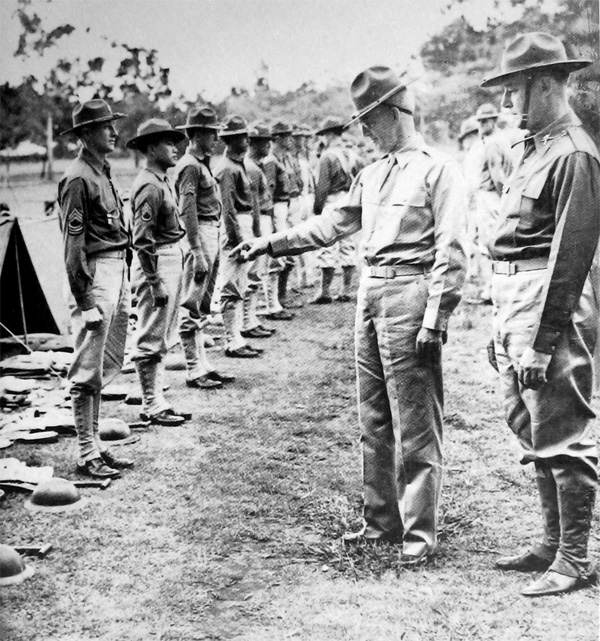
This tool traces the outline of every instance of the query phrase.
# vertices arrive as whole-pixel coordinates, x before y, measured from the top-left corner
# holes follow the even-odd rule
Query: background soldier
[[[342,139],[343,123],[337,118],[328,117],[321,124],[320,130],[316,132],[322,145],[322,152],[319,160],[314,203],[314,215],[321,215],[325,209],[339,207],[347,196],[353,180],[362,167],[358,161],[358,157],[343,146]],[[344,238],[329,247],[317,251],[316,266],[321,270],[321,291],[310,303],[317,304],[327,304],[332,302],[330,288],[337,267],[342,267],[342,291],[335,299],[344,302],[351,301],[351,287],[357,259],[356,252],[356,244],[353,238]]]
[[[505,49],[500,74],[484,82],[482,86],[505,86],[504,106],[514,110],[530,133],[521,146],[522,154],[503,195],[496,237],[490,250],[494,263],[493,291],[495,312],[491,362],[500,371],[507,421],[523,449],[522,464],[534,462],[544,524],[544,540],[525,554],[498,560],[497,567],[505,570],[548,571],[521,592],[528,596],[555,594],[582,587],[596,580],[596,571],[589,559],[587,548],[597,480],[598,454],[592,427],[593,354],[597,339],[599,319],[599,281],[597,247],[600,234],[600,157],[597,149],[568,104],[568,74],[589,65],[592,61],[569,59],[560,40],[548,34],[537,32],[517,36]]]
[[[285,232],[276,234],[237,248],[250,259],[267,251],[276,256],[297,253],[329,245],[362,229],[361,250],[363,265],[356,320],[356,349],[360,422],[362,427],[365,528],[344,538],[346,543],[391,541],[403,544],[401,564],[410,567],[424,562],[436,551],[438,511],[442,477],[442,438],[443,392],[441,353],[450,314],[459,300],[464,268],[464,253],[460,243],[466,206],[462,173],[456,162],[426,145],[414,128],[414,98],[393,71],[386,67],[373,67],[358,75],[350,89],[361,124],[386,157],[362,170],[354,182],[346,203]]]
[[[112,181],[106,155],[115,149],[117,133],[112,122],[125,116],[112,111],[104,100],[93,100],[76,106],[72,115],[73,127],[62,134],[74,133],[82,144],[77,158],[68,168],[58,186],[58,199],[60,206],[60,220],[64,243],[64,256],[69,285],[74,357],[68,376],[71,386],[71,397],[79,448],[78,471],[88,476],[101,477],[119,477],[118,468],[132,467],[133,461],[115,458],[98,438],[98,425],[102,387],[120,372],[123,361],[129,314],[129,285],[127,277],[126,253],[129,246],[129,237],[124,218],[122,201]]]
[[[145,165],[136,178],[131,191],[131,205],[133,216],[133,243],[137,258],[133,266],[132,291],[137,303],[137,330],[133,357],[141,385],[143,404],[142,417],[154,424],[171,426],[182,424],[184,417],[175,413],[163,394],[163,360],[175,331],[179,312],[183,256],[179,241],[184,236],[174,195],[167,177],[167,170],[176,165],[177,155],[176,144],[186,138],[182,132],[174,130],[166,120],[152,119],[138,126],[137,135],[126,143],[126,147],[140,151],[145,157]]]
[[[192,108],[188,114],[186,125],[176,128],[184,130],[190,142],[188,148],[175,168],[175,188],[182,221],[187,232],[183,242],[185,253],[182,292],[182,314],[179,331],[187,368],[187,386],[198,388],[216,388],[227,382],[232,382],[234,378],[218,372],[209,361],[206,352],[203,330],[208,324],[208,318],[219,265],[219,230],[222,207],[218,184],[212,173],[210,161],[216,147],[219,125],[215,111],[209,107]]]

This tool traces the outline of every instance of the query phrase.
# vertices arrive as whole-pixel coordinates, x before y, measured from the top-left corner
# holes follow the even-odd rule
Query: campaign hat
[[[518,75],[523,74],[531,75],[536,72],[544,72],[561,69],[569,73],[579,70],[592,64],[593,60],[582,58],[568,58],[564,44],[556,37],[544,32],[531,32],[517,35],[513,40],[507,43],[503,53],[499,73],[483,81],[481,87],[493,87],[501,85]]]
[[[194,107],[190,109],[187,115],[187,120],[185,125],[177,126],[176,129],[188,130],[189,129],[202,129],[219,130],[221,125],[220,124],[215,110],[207,106],[200,107]]]
[[[293,130],[290,124],[282,121],[278,121],[272,125],[271,130],[271,136],[285,135],[292,134]]]
[[[327,132],[341,130],[344,128],[344,123],[341,119],[334,117],[327,117],[321,122],[320,127],[315,133],[315,135],[321,135]]]
[[[269,127],[265,122],[257,121],[248,126],[248,135],[250,139],[265,140],[269,140],[272,138],[271,131]]]
[[[172,128],[170,124],[164,119],[153,118],[146,121],[139,126],[137,130],[136,136],[127,141],[126,147],[132,149],[138,149],[154,139],[166,138],[172,140],[176,143],[181,142],[185,137],[185,133]]]
[[[474,117],[478,121],[490,119],[497,119],[500,115],[494,105],[490,103],[484,103],[478,107]]]
[[[248,127],[244,118],[238,115],[230,115],[223,123],[219,133],[220,137],[234,136],[237,135],[248,134]]]
[[[405,89],[407,85],[391,68],[384,66],[373,66],[358,74],[351,85],[350,91],[353,102],[357,111],[345,126],[347,127],[360,119],[399,92]],[[402,109],[407,113],[412,114],[412,109]]]
[[[123,113],[113,112],[107,102],[101,99],[94,99],[92,100],[78,104],[74,109],[72,113],[72,127],[60,133],[60,135],[77,132],[82,128],[89,125],[113,121],[119,119],[126,117]]]
[[[468,136],[472,134],[477,134],[479,130],[478,125],[477,119],[473,116],[465,120],[461,123],[460,132],[458,137],[458,141],[461,142]]]

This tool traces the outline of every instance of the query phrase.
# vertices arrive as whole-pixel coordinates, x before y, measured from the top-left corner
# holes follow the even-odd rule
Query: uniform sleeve
[[[315,215],[319,215],[321,214],[330,189],[331,181],[331,164],[329,158],[326,154],[323,154],[319,160],[318,171],[318,176],[315,189],[315,195],[313,209]]]
[[[291,228],[285,232],[274,234],[270,243],[269,252],[272,256],[296,255],[311,250],[332,245],[338,240],[355,233],[361,229],[362,221],[362,177],[360,173],[355,180],[345,201],[338,208],[329,210],[323,215],[310,218],[302,223]]]
[[[445,331],[451,314],[459,302],[465,275],[466,257],[462,239],[466,237],[466,187],[460,166],[453,161],[448,161],[429,176],[427,188],[430,195],[434,226],[434,234],[435,254],[431,272],[427,304],[422,324],[424,328]]]
[[[546,281],[543,293],[543,307],[533,344],[535,351],[551,354],[555,351],[559,338],[568,325],[577,306],[586,280],[590,271],[600,235],[600,162],[585,152],[576,152],[561,159],[552,177],[556,227],[552,243]]]
[[[91,309],[96,305],[91,289],[93,281],[93,275],[88,264],[85,243],[86,234],[89,218],[88,200],[85,182],[80,178],[76,178],[64,185],[59,195],[59,202],[61,211],[64,257],[69,286],[79,308],[85,311]]]
[[[276,183],[275,198],[280,201],[289,200],[291,187],[290,184],[290,180],[287,172],[284,166],[280,162],[276,162]]]
[[[496,192],[501,195],[511,169],[511,160],[507,149],[497,140],[490,140],[485,146],[485,157],[492,182],[493,182]]]
[[[195,249],[200,246],[197,207],[197,195],[198,183],[200,175],[196,167],[189,165],[183,169],[176,186],[179,208],[182,222],[186,232],[187,240],[191,248]]]
[[[133,244],[138,256],[141,267],[149,283],[153,286],[159,282],[159,277],[157,271],[157,263],[155,233],[158,214],[162,204],[163,196],[160,189],[154,185],[146,184],[140,190],[132,199],[133,223]]]
[[[227,167],[223,167],[217,176],[221,191],[223,207],[223,224],[226,236],[226,246],[233,247],[237,246],[242,240],[237,219],[237,213],[235,203],[236,189],[237,187],[235,177],[232,171]]]

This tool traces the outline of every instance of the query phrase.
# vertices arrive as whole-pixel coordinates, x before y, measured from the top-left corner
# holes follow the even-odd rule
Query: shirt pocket
[[[546,181],[544,175],[543,180],[533,180],[524,185],[520,199],[519,214],[517,228],[517,232],[519,231],[527,233],[539,227],[540,222],[539,217],[539,207],[538,203],[544,186]]]
[[[428,228],[432,226],[431,213],[430,209],[426,207],[427,203],[427,192],[421,188],[410,192],[395,194],[390,205],[390,214],[396,220],[395,226],[398,234],[402,237],[402,241],[409,243],[416,242],[422,239]]]

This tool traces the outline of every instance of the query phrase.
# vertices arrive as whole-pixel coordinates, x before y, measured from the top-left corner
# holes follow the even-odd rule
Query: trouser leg
[[[74,385],[71,389],[71,399],[74,421],[77,432],[78,440],[79,465],[86,461],[99,457],[100,455],[94,432],[94,400],[95,394],[90,390],[78,385]]]
[[[221,311],[223,319],[224,332],[228,349],[238,349],[244,346],[245,342],[241,334],[241,326],[242,316],[241,301],[232,299],[221,300]]]
[[[322,267],[321,270],[321,290],[320,297],[331,297],[330,290],[334,278],[335,270],[333,267]]]

